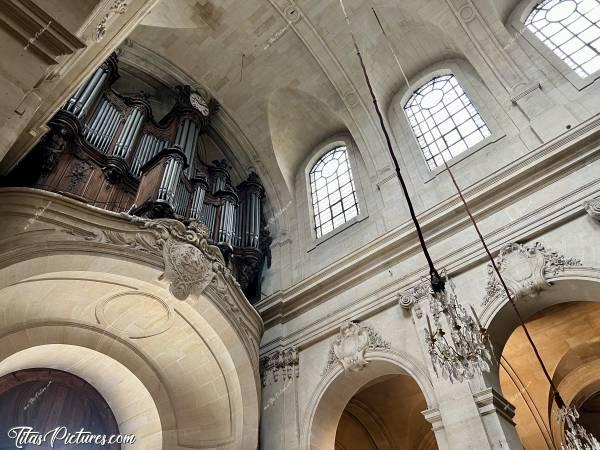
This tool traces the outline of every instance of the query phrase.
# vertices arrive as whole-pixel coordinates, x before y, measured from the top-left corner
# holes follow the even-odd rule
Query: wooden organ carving
[[[168,217],[184,221],[195,219],[207,224],[212,242],[220,247],[229,265],[250,301],[257,301],[260,296],[260,277],[265,260],[270,265],[270,239],[262,211],[264,190],[257,175],[249,172],[247,179],[233,187],[226,160],[217,160],[210,163],[200,160],[197,150],[200,137],[210,127],[210,118],[219,110],[215,100],[207,101],[188,86],[179,86],[176,104],[159,123],[153,117],[151,108],[145,96],[122,96],[111,87],[119,76],[117,55],[113,54],[78,89],[69,101],[48,123],[50,131],[3,183],[11,185],[25,185],[53,191],[104,209],[152,218]]]

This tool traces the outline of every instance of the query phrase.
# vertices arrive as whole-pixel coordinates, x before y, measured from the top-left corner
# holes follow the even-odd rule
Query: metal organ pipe
[[[100,113],[99,109],[95,111],[95,112],[90,119],[86,124],[83,129],[83,134],[86,135],[88,134],[94,122],[98,122],[97,121],[99,117]]]
[[[133,142],[140,129],[144,115],[140,109],[136,108],[129,114],[120,137],[114,152],[115,156],[126,158]]]
[[[85,100],[83,106],[76,116],[81,119],[86,113],[90,107],[95,101],[102,88],[103,88],[104,82],[107,79],[108,75],[104,70],[100,78],[93,88],[92,92],[89,95]]]
[[[117,109],[113,107],[113,113],[106,128],[103,132],[101,139],[99,140],[99,144],[100,150],[106,153],[110,144],[112,141],[122,117],[120,112]]]
[[[202,182],[198,182],[194,185],[194,189],[190,213],[190,217],[195,219],[200,220],[201,216],[202,209],[206,193],[206,185]]]
[[[81,84],[75,93],[69,100],[65,108],[68,112],[73,110],[78,98],[79,98],[86,87],[89,83],[90,82],[90,78],[89,77],[86,81]]]
[[[106,112],[108,107],[108,103],[105,99],[101,104],[96,110],[92,116],[88,121],[84,127],[83,134],[87,136],[89,141],[90,134],[95,134],[96,129],[101,120],[101,119]]]
[[[88,98],[101,77],[105,73],[104,69],[101,67],[96,70],[96,71],[92,77],[82,84],[82,86],[77,91],[75,95],[69,101],[67,106],[67,110],[75,114],[76,114],[82,109],[83,105]]]

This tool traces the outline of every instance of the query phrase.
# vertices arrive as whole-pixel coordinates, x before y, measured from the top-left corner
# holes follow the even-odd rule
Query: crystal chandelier
[[[560,423],[564,423],[564,441],[561,445],[562,450],[600,450],[600,444],[596,438],[585,430],[578,422],[579,414],[576,408],[564,407],[559,409],[558,416]]]
[[[428,334],[429,352],[431,356],[434,368],[437,372],[436,364],[441,367],[442,374],[451,381],[461,381],[473,378],[476,372],[483,370],[489,371],[489,366],[485,360],[490,360],[490,355],[485,346],[488,341],[486,331],[481,326],[472,308],[475,320],[467,313],[463,306],[459,304],[454,289],[454,285],[450,284],[450,293],[446,291],[444,278],[448,281],[446,274],[440,275],[436,269],[428,249],[413,205],[396,156],[393,150],[390,137],[355,37],[352,28],[343,0],[339,0],[366,83],[375,108],[376,112],[397,177],[402,189],[415,230],[430,271],[430,279],[425,281],[426,285],[420,288],[430,289],[431,306],[436,332],[432,332],[428,316]],[[449,327],[451,343],[447,338],[442,326],[444,320]]]
[[[443,378],[452,382],[472,379],[476,373],[486,372],[490,371],[491,354],[487,347],[489,341],[486,329],[481,324],[472,306],[471,307],[471,314],[458,302],[454,284],[448,277],[445,271],[441,271],[440,277],[445,280],[447,288],[439,290],[429,289],[430,309],[433,320],[434,329],[427,314],[426,341],[434,370],[438,376],[440,371]],[[430,280],[424,279],[422,285],[431,284]]]

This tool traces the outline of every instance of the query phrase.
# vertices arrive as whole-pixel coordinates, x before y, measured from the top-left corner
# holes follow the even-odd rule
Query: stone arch
[[[538,294],[530,298],[525,297],[517,301],[520,312],[525,320],[538,312],[555,305],[563,303],[577,301],[600,302],[600,269],[585,267],[568,267],[563,272],[557,273],[545,279],[549,286]],[[481,314],[482,323],[494,337],[500,351],[513,331],[517,326],[519,322],[507,298],[503,295],[498,295],[485,305]]]
[[[341,117],[337,114],[323,101],[298,89],[292,88],[284,88],[275,91],[270,95],[268,107],[269,124],[273,148],[277,162],[290,192],[294,192],[295,179],[301,165],[309,155],[318,145],[329,137],[339,133],[348,132],[347,127]]]
[[[590,358],[590,353],[598,349],[598,344],[581,346],[575,338],[554,351],[553,346],[543,339],[550,322],[543,322],[536,328],[536,320],[548,320],[555,312],[551,308],[582,308],[584,303],[600,304],[600,269],[579,266],[579,261],[565,258],[557,253],[548,251],[537,244],[532,248],[512,244],[506,247],[511,249],[528,248],[529,261],[537,260],[532,266],[513,260],[504,265],[506,283],[516,296],[516,303],[523,320],[535,319],[528,326],[535,342],[537,337],[538,348],[553,379],[566,403],[578,406],[587,391],[594,391],[598,387],[589,376],[589,365],[598,363]],[[505,346],[521,324],[501,288],[485,302],[481,316],[483,326],[488,329],[496,358],[505,353],[505,348],[513,350],[503,362],[502,385],[500,364],[495,364],[490,372],[483,375],[489,385],[493,386],[517,406],[519,416],[514,420],[522,420],[519,434],[524,444],[532,444],[526,440],[544,439],[549,446],[562,440],[562,429],[556,420],[556,406],[552,399],[550,388],[546,383],[532,385],[531,370],[540,370],[536,362],[531,368],[518,356],[520,345],[527,345],[522,332],[510,348]],[[540,247],[545,254],[537,252]]]
[[[300,450],[333,450],[337,425],[346,406],[352,397],[364,386],[370,382],[379,378],[391,375],[408,375],[416,382],[425,398],[428,408],[433,409],[437,407],[437,403],[432,383],[425,368],[412,357],[404,353],[381,350],[368,350],[365,354],[365,359],[368,363],[365,368],[357,372],[345,372],[342,366],[338,364],[324,375],[308,403],[301,427]]]
[[[149,393],[158,413],[158,431],[162,448],[254,448],[257,443],[259,408],[258,344],[262,330],[261,319],[230,279],[218,278],[225,286],[209,286],[201,293],[192,293],[184,300],[178,300],[170,291],[170,280],[163,277],[164,263],[161,251],[148,233],[118,215],[81,205],[71,200],[26,189],[19,202],[10,203],[4,212],[6,226],[0,236],[0,306],[6,313],[0,319],[0,362],[22,351],[29,351],[38,356],[38,362],[30,361],[29,367],[43,366],[43,355],[34,349],[46,344],[72,347],[85,359],[87,354],[104,354],[112,364],[121,364],[125,369],[110,371],[106,374],[115,385],[122,381],[118,374],[126,369],[135,376]],[[46,205],[44,210],[26,230],[22,230],[33,209],[30,203]],[[62,364],[67,372],[73,364],[67,361]],[[11,239],[3,239],[10,232]]]
[[[127,434],[136,436],[134,448],[158,450],[163,448],[162,425],[157,403],[142,381],[128,368],[107,354],[85,347],[68,344],[40,344],[16,351],[0,362],[0,377],[21,370],[40,367],[60,370],[77,376],[92,385],[105,400],[114,414],[121,434]],[[0,340],[2,347],[5,351],[12,351],[11,346],[4,335]],[[19,338],[19,332],[11,334],[13,341]]]

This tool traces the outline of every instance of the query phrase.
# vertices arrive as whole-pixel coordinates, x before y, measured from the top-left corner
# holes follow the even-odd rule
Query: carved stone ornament
[[[113,0],[113,2],[108,10],[96,27],[95,34],[95,38],[97,42],[100,42],[104,37],[106,33],[108,26],[112,22],[115,15],[121,15],[127,12],[128,6],[125,0]]]
[[[538,295],[540,291],[550,286],[548,278],[556,276],[570,266],[581,266],[581,261],[574,258],[567,258],[555,251],[545,248],[542,243],[538,242],[531,246],[514,243],[506,245],[500,252],[495,262],[512,295],[516,298],[527,296],[534,297]],[[491,262],[487,267],[488,277],[485,295],[482,306],[486,305],[496,298],[505,296],[504,289],[496,275]]]
[[[280,349],[265,356],[260,359],[260,364],[263,387],[282,380],[286,381],[298,378],[299,374],[299,352],[294,346],[286,349]]]
[[[419,303],[429,297],[431,288],[428,280],[424,280],[417,285],[399,294],[398,295],[398,304],[404,309],[409,311],[412,309],[419,320],[423,317],[423,312]]]
[[[330,348],[327,364],[322,374],[323,375],[339,362],[342,365],[345,371],[360,371],[369,363],[365,358],[365,354],[367,350],[390,350],[391,344],[382,338],[380,334],[371,327],[350,321],[341,326],[338,334],[335,338]]]
[[[193,220],[187,227],[179,221],[172,219],[150,220],[123,215],[140,228],[140,232],[120,232],[108,230],[104,230],[97,233],[91,232],[86,232],[85,239],[128,247],[135,250],[161,255],[164,262],[164,272],[160,278],[170,283],[169,290],[178,300],[184,300],[191,294],[201,295],[210,283],[217,284],[216,288],[219,294],[225,288],[216,276],[219,272],[223,278],[227,278],[237,284],[226,266],[220,250],[215,246],[209,245],[207,240],[208,231],[205,225]],[[70,230],[70,234],[77,234],[77,231]]]
[[[583,205],[587,214],[595,220],[600,222],[600,197],[598,197],[598,198],[587,201],[584,202]]]

